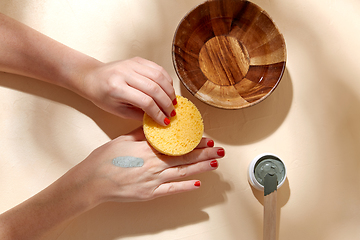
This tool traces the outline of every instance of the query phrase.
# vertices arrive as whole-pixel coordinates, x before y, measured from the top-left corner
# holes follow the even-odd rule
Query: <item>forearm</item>
[[[40,239],[49,231],[53,228],[61,224],[74,218],[84,212],[92,208],[98,204],[95,200],[88,187],[84,184],[84,180],[80,180],[71,169],[69,172],[45,189],[19,205],[0,215],[0,239],[12,240],[13,239],[24,239],[35,240]]]
[[[77,93],[82,95],[83,89],[83,76],[91,69],[102,64],[97,60],[68,47],[23,24],[12,19],[0,13],[0,71],[12,73],[34,78],[58,85],[69,89]]]

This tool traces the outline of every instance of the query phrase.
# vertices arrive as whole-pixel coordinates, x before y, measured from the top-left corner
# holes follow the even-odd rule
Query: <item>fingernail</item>
[[[170,115],[172,117],[174,117],[176,114],[175,110],[173,110]]]
[[[218,161],[216,160],[210,162],[211,167],[216,168],[218,167]]]
[[[170,120],[167,118],[165,118],[164,121],[165,125],[169,125],[170,124]]]
[[[209,147],[213,147],[214,145],[214,141],[213,140],[209,140],[207,143],[208,148]]]
[[[222,157],[225,156],[225,152],[223,148],[219,149],[217,152],[218,156]]]
[[[172,102],[174,106],[177,105],[177,99],[175,98]]]
[[[199,187],[200,187],[201,183],[200,181],[196,181],[194,184],[194,186]]]

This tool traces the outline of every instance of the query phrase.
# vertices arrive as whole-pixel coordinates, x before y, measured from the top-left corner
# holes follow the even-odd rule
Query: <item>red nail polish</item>
[[[172,117],[174,117],[176,114],[175,110],[173,110],[170,115]]]
[[[209,140],[207,143],[208,148],[209,147],[213,147],[214,145],[214,141],[213,140]]]
[[[174,106],[177,105],[177,99],[175,98],[172,102]]]
[[[223,148],[219,149],[217,152],[218,156],[223,157],[225,156],[225,152]]]
[[[218,161],[214,160],[210,162],[211,167],[216,168],[218,167]]]
[[[170,124],[170,120],[167,118],[165,118],[164,121],[165,125],[169,125]]]
[[[200,187],[201,183],[200,181],[196,181],[194,184],[194,186],[199,187]]]

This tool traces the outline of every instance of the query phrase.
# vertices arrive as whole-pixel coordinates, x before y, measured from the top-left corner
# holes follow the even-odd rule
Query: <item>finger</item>
[[[215,147],[213,148],[208,148],[196,149],[189,153],[182,156],[169,158],[164,159],[163,163],[165,164],[167,168],[184,165],[188,165],[200,162],[214,159],[218,159],[224,157],[225,153],[224,149],[220,147]]]
[[[180,193],[186,192],[198,189],[200,186],[200,181],[196,180],[188,180],[190,181],[175,182],[165,183],[160,185],[153,193],[154,198],[170,195]]]
[[[160,110],[161,109],[167,116],[168,117],[172,117],[175,112],[174,110],[175,110],[172,100],[169,96],[164,90],[158,83],[147,78],[149,76],[138,75],[134,78],[133,78],[131,82],[128,82],[129,86],[144,93],[146,95],[150,97],[152,101],[150,102],[149,103],[149,99],[144,99],[147,100],[143,102],[139,102],[138,104],[142,104],[141,108],[150,115],[147,110],[151,108],[150,104],[156,104]]]
[[[159,176],[163,182],[166,182],[175,180],[202,173],[210,171],[212,171],[218,168],[218,161],[214,159],[210,160],[204,161],[189,165],[181,165],[176,167],[170,168],[167,169],[160,173]]]
[[[173,81],[171,77],[164,68],[157,64],[153,62],[143,58],[137,57],[133,58],[134,61],[140,63],[140,64],[148,66],[161,72],[164,76],[167,81],[172,85],[173,83]]]
[[[214,145],[214,141],[212,139],[203,137],[202,139],[196,148],[198,149],[201,148],[213,147]]]
[[[157,83],[164,91],[169,97],[172,101],[176,98],[175,91],[173,86],[172,79],[168,73],[160,66],[154,63],[144,59],[136,60],[136,62],[139,64],[133,65],[133,70],[137,73],[146,77]]]
[[[128,87],[126,87],[122,93],[122,94],[121,98],[125,100],[126,98],[127,103],[142,109],[145,112],[155,121],[161,125],[164,126],[166,125],[165,120],[167,117],[152,98],[144,93],[134,88]]]

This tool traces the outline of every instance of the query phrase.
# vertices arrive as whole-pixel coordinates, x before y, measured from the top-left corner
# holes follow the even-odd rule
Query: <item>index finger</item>
[[[148,60],[143,58],[137,57],[133,58],[134,61],[139,63],[140,64],[145,65],[152,68],[157,70],[161,72],[164,76],[166,80],[170,82],[171,85],[173,85],[173,81],[171,77],[165,69],[159,65],[154,62]]]
[[[165,71],[165,69],[155,63],[152,62],[144,59],[136,59],[135,62],[139,64],[133,66],[133,70],[140,75],[144,77],[149,79],[158,85],[166,94],[169,98],[170,101],[172,101],[177,98],[176,97],[175,91],[173,85],[173,81],[169,74]],[[136,87],[141,87],[138,83]]]

